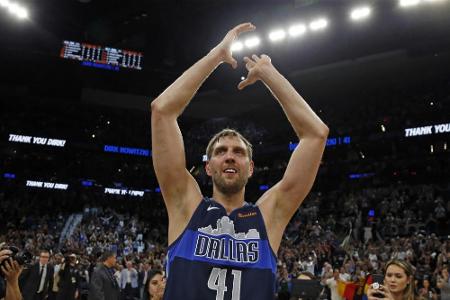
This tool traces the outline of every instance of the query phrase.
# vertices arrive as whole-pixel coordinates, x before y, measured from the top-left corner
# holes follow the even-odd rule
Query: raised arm
[[[221,43],[185,72],[159,96],[151,104],[152,114],[151,120],[152,134],[152,147],[153,163],[155,171],[167,209],[169,218],[169,244],[175,240],[183,231],[202,197],[201,192],[195,180],[186,169],[186,161],[182,134],[176,121],[207,77],[223,62],[231,64],[233,68],[237,68],[237,62],[233,59],[230,48],[234,40],[243,32],[254,30],[254,26],[248,22],[237,26],[229,31]]]
[[[260,80],[264,83],[281,105],[288,119],[299,139],[299,144],[293,153],[291,157],[283,177],[280,181],[262,196],[258,203],[263,214],[268,232],[270,242],[275,251],[277,251],[285,228],[289,221],[311,189],[319,167],[324,150],[329,129],[314,112],[288,81],[273,66],[269,57],[265,55],[259,57],[253,54],[252,59],[244,58],[249,73],[246,79],[239,84],[238,88],[241,89]]]
[[[18,279],[23,268],[23,267],[18,264],[18,262],[10,258],[6,262],[4,266],[2,266],[1,270],[6,280],[6,291],[5,300],[22,300],[22,296],[19,288],[19,284]]]

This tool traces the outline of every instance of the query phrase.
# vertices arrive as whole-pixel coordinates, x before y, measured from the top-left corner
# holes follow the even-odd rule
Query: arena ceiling
[[[344,98],[353,93],[374,91],[385,83],[407,86],[416,82],[449,77],[450,29],[450,1],[443,0],[408,9],[399,8],[397,0],[354,1],[350,0],[262,0],[256,1],[212,0],[131,0],[127,1],[111,0],[24,0],[19,2],[29,8],[30,18],[24,22],[16,20],[6,12],[0,10],[0,61],[3,69],[0,90],[7,94],[11,92],[9,86],[23,86],[29,95],[53,96],[79,100],[90,89],[117,93],[118,102],[126,103],[128,93],[147,99],[156,96],[187,68],[211,49],[233,25],[249,20],[258,27],[256,33],[266,40],[254,52],[270,54],[275,65],[300,89],[319,103],[340,94]],[[237,94],[236,86],[245,71],[242,66],[236,71],[222,65],[199,92],[199,100],[185,112],[194,117],[210,117],[248,113],[258,109],[270,113],[273,104],[264,92],[252,90]],[[144,71],[125,70],[116,73],[84,68],[71,61],[63,60],[58,56],[64,39],[144,52]],[[308,35],[298,40],[272,44],[266,38],[268,32],[275,27],[286,27],[299,20],[309,20],[322,15],[329,19],[329,27],[321,33]],[[348,12],[355,4],[371,4],[374,9],[370,20],[357,24],[349,21]],[[235,53],[237,60],[250,52]],[[241,101],[248,101],[244,110]]]

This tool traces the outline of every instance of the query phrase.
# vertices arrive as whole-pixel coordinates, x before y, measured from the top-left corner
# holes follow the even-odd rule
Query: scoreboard
[[[142,52],[105,47],[84,43],[69,41],[64,41],[63,46],[60,52],[60,58],[82,61],[83,65],[109,69],[118,70],[120,67],[129,69],[142,70],[143,56]]]

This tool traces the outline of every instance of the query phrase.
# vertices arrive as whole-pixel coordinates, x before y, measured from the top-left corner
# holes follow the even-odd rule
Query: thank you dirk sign
[[[9,134],[9,138],[8,141],[18,143],[33,144],[50,146],[59,147],[64,147],[66,143],[66,140],[56,139],[44,137],[40,137],[21,135],[13,134]]]
[[[405,137],[421,136],[445,133],[450,133],[450,123],[446,123],[442,124],[432,125],[405,129]]]

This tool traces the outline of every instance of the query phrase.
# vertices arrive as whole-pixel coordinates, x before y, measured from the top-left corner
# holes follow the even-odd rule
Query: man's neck
[[[222,193],[215,188],[213,190],[213,199],[224,207],[227,213],[228,214],[229,214],[235,209],[242,207],[244,204],[245,188],[243,189],[239,192],[231,195],[225,194]]]

